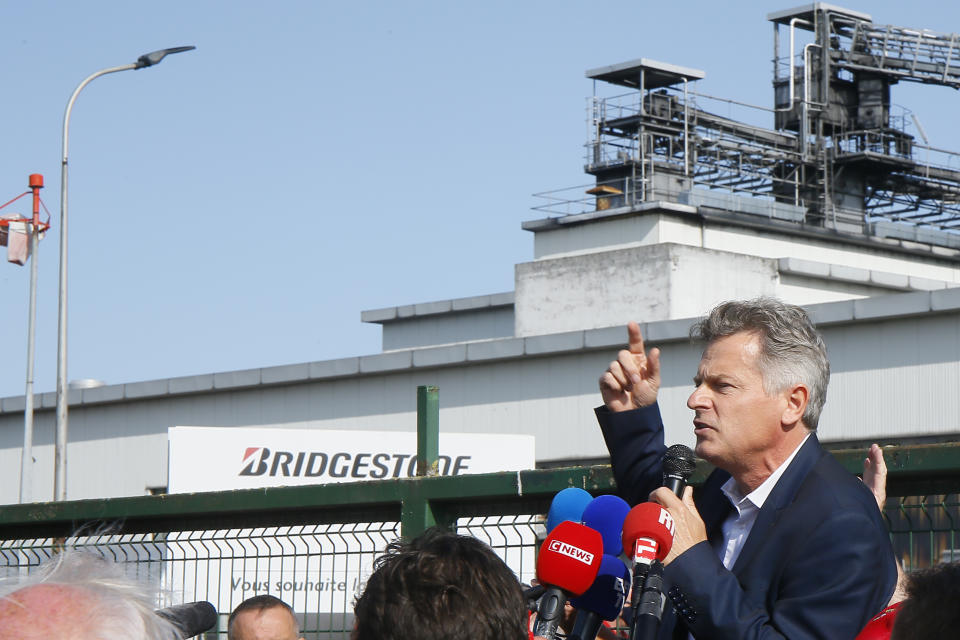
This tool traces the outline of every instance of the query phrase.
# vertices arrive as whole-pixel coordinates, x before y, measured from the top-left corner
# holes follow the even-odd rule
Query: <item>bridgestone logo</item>
[[[558,540],[552,540],[548,547],[548,550],[554,552],[567,556],[588,565],[592,565],[594,558],[594,554],[588,552],[575,546],[563,542]]]
[[[377,479],[411,477],[415,475],[417,460],[416,455],[370,451],[361,453],[304,451],[273,451],[265,447],[246,447],[238,476],[250,476]],[[460,475],[468,471],[472,456],[464,455],[453,457],[441,455],[438,460],[439,475]]]

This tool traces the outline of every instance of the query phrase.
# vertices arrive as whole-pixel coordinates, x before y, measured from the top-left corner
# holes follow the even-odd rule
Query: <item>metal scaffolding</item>
[[[667,200],[757,214],[802,225],[826,228],[848,233],[889,236],[960,248],[960,154],[930,146],[916,116],[891,108],[890,88],[901,80],[960,88],[960,35],[874,24],[868,14],[820,3],[768,15],[774,27],[774,108],[757,107],[698,93],[692,88],[705,72],[642,58],[585,72],[594,82],[594,94],[589,103],[585,171],[596,179],[580,198],[581,211],[569,208],[570,201],[554,194],[542,194],[554,202],[538,209],[564,214],[629,207],[652,200]],[[744,120],[718,115],[734,105],[752,111]],[[749,123],[762,120],[775,124],[772,129]],[[920,145],[911,132],[915,129],[924,143]],[[629,91],[610,96],[611,89]]]

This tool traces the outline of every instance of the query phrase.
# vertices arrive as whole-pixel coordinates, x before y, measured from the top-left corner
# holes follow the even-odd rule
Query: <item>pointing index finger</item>
[[[628,332],[628,339],[629,351],[634,354],[645,354],[643,338],[638,323],[630,321],[627,326]]]

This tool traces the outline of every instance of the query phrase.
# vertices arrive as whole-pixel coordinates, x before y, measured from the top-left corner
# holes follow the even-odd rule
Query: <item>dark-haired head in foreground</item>
[[[910,573],[906,579],[906,597],[897,613],[890,640],[918,640],[939,639],[955,637],[960,631],[960,563],[950,563]]]
[[[489,546],[473,538],[431,529],[412,541],[390,543],[385,554],[375,561],[374,570],[354,608],[356,622],[352,640],[448,640],[455,637],[467,637],[473,640],[524,640],[528,638],[525,605],[520,585],[514,574]]]

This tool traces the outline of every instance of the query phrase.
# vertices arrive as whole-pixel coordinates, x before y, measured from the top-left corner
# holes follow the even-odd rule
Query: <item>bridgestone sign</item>
[[[379,480],[414,476],[416,471],[416,434],[412,432],[386,431],[358,431],[307,429],[193,427],[178,426],[169,429],[169,465],[168,492],[173,493],[227,490],[276,486]],[[439,442],[439,472],[442,476],[532,469],[535,465],[533,436],[493,434],[441,434]]]
[[[178,426],[169,429],[168,492],[178,493],[393,479],[414,476],[417,468],[415,432],[256,427],[242,428]],[[203,545],[190,544],[190,532],[172,532],[167,538],[162,586],[169,591],[181,593],[184,601],[210,599],[220,612],[227,612],[249,596],[268,593],[287,601],[299,614],[345,615],[372,569],[373,555],[347,543],[346,554],[334,557],[323,554],[324,540],[311,537],[290,566],[285,563],[281,540],[264,537],[258,543],[255,559],[238,556],[223,558]],[[440,433],[438,472],[444,476],[532,469],[535,465],[534,436],[521,435]],[[237,531],[238,540],[249,536],[252,531]],[[525,561],[532,567],[533,557]]]

